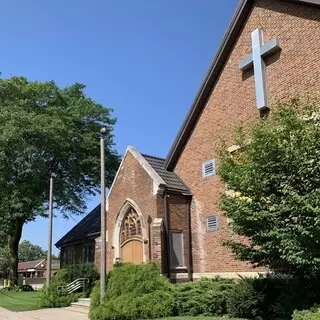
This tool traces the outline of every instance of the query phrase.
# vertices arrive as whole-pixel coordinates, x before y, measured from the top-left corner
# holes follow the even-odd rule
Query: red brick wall
[[[127,198],[132,199],[138,206],[144,216],[145,228],[147,235],[148,233],[148,220],[150,224],[162,212],[158,207],[162,202],[158,198],[160,197],[153,194],[153,181],[149,175],[129,151],[126,156],[113,188],[109,197],[109,209],[107,219],[108,233],[107,258],[108,271],[112,267],[114,259],[114,250],[111,248],[114,230],[114,225],[120,210]],[[144,244],[145,255],[148,261],[150,255],[152,258],[152,253],[149,252],[151,239],[152,239],[152,234],[150,239],[148,239],[148,243]],[[152,225],[151,227],[151,233],[152,231]]]
[[[211,272],[239,272],[254,271],[247,264],[235,261],[231,252],[221,245],[222,240],[229,236],[226,224],[226,220],[218,205],[220,196],[224,191],[224,187],[217,176],[205,178],[201,178],[201,166],[203,162],[212,159],[218,159],[218,148],[217,143],[221,137],[231,146],[234,142],[232,138],[236,127],[242,122],[246,125],[259,120],[259,113],[256,108],[254,79],[252,71],[244,74],[239,70],[239,62],[251,52],[251,32],[259,27],[264,29],[265,41],[275,37],[280,38],[282,51],[267,60],[267,66],[268,88],[271,101],[289,98],[297,94],[309,93],[316,96],[320,96],[320,10],[304,6],[269,0],[259,0],[253,9],[239,37],[219,79],[177,164],[175,170],[189,187],[194,195],[192,205],[192,235],[194,272],[198,273]],[[216,233],[206,233],[205,217],[210,214],[221,214],[220,224],[223,229]]]

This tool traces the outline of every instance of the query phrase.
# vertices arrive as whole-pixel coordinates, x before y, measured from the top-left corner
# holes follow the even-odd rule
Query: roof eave
[[[72,241],[68,241],[61,243],[56,243],[55,245],[58,249],[62,250],[60,249],[67,246],[70,246],[84,243],[89,242],[94,240],[100,236],[100,231],[89,236],[85,236],[84,238]]]
[[[223,38],[222,42],[204,79],[193,103],[190,108],[188,113],[170,150],[166,159],[165,165],[167,170],[172,171],[185,145],[185,140],[187,140],[190,134],[188,128],[193,127],[197,121],[199,115],[202,111],[204,107],[198,108],[202,105],[204,105],[208,98],[220,72],[224,66],[226,58],[229,54],[233,46],[234,40],[238,35],[245,19],[246,19],[248,14],[251,9],[254,0],[242,0],[238,6],[230,24]]]
[[[187,196],[192,196],[192,194],[190,190],[183,189],[171,188],[165,188],[165,191],[169,193],[173,193],[182,195]]]
[[[170,150],[167,156],[165,164],[165,168],[170,171],[173,170],[188,140],[210,94],[219,78],[221,72],[239,34],[242,29],[255,1],[253,0],[241,0],[237,8],[230,24],[225,34],[222,42],[215,56],[207,74],[186,117]],[[320,6],[320,0],[279,0],[281,1],[285,1],[297,4],[302,4],[310,6]]]

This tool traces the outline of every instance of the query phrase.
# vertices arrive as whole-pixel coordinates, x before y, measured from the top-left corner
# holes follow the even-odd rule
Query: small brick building
[[[267,102],[267,96],[270,102],[289,99],[300,93],[320,97],[320,0],[241,0],[220,47],[166,159],[162,159],[141,154],[134,147],[128,147],[108,196],[107,203],[107,262],[108,270],[118,261],[130,261],[136,263],[152,260],[159,262],[162,273],[169,276],[172,280],[186,280],[203,276],[213,276],[234,277],[238,275],[253,275],[263,270],[254,269],[248,264],[236,260],[230,250],[223,246],[222,241],[233,235],[228,228],[228,221],[219,207],[220,196],[225,192],[225,187],[215,172],[215,168],[218,163],[218,143],[222,138],[233,150],[235,143],[233,139],[235,130],[240,124],[247,125],[261,121],[261,117],[271,104]],[[254,40],[258,40],[258,45],[254,46]]]
[[[96,252],[96,242],[100,243],[99,242],[101,230],[101,209],[100,205],[98,205],[77,224],[54,245],[60,250],[60,264],[62,268],[69,265],[89,263],[93,263],[100,264],[100,252]],[[99,248],[99,244],[97,247]]]

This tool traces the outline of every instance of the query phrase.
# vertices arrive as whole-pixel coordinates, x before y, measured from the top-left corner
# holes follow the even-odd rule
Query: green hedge
[[[85,297],[89,296],[93,288],[95,282],[99,279],[99,275],[94,264],[84,264],[82,265],[77,265],[69,266],[65,269],[61,269],[54,275],[49,284],[49,286],[45,285],[40,291],[39,300],[39,307],[44,308],[64,307],[68,306],[73,302],[77,301],[80,296]],[[79,292],[70,294],[65,294],[58,289],[59,286],[64,286],[79,278],[86,278],[90,281],[84,285],[86,287]]]
[[[27,285],[14,285],[9,287],[5,287],[1,289],[0,288],[0,292],[8,292],[12,291],[19,292],[25,292],[34,291],[34,288],[33,290],[32,286],[25,284]]]
[[[203,279],[193,282],[175,285],[170,283],[167,278],[161,276],[159,271],[155,264],[150,263],[139,265],[125,264],[115,267],[109,274],[107,278],[107,291],[102,304],[100,304],[100,296],[99,281],[95,287],[91,296],[90,320],[116,320],[151,319],[163,317],[184,316],[220,316],[227,315],[233,318],[291,320],[294,312],[294,320],[319,320],[320,311],[316,310],[306,311],[296,311],[309,309],[316,304],[320,304],[320,278],[316,277],[302,278],[297,279],[271,276],[254,278],[245,278],[237,280],[219,279]]]
[[[97,306],[100,295],[99,292],[99,285],[97,284],[91,296],[92,302],[90,313],[89,315],[91,320],[114,320],[151,319],[169,316],[173,315],[173,303],[172,286],[166,277],[160,276],[160,271],[154,263],[149,263],[140,265],[124,264],[117,266],[109,273],[108,278],[106,295],[102,304]]]
[[[204,278],[199,281],[176,285],[174,288],[174,314],[181,316],[194,316],[201,315],[210,316],[223,315],[227,313],[227,300],[228,294],[234,284],[234,280],[222,279],[218,278],[214,279],[208,279]]]
[[[295,311],[293,315],[293,320],[320,320],[320,310],[319,308],[315,308],[311,310],[297,311]]]
[[[57,288],[60,286],[65,286],[69,281],[69,274],[67,269],[61,269],[53,276],[49,284],[44,286],[40,291],[39,298],[39,308],[51,308],[64,307],[68,306],[73,302],[77,301],[81,295],[80,293],[64,294]]]
[[[83,296],[85,297],[89,297],[96,281],[100,278],[100,276],[96,268],[95,264],[88,264],[90,263],[86,264],[71,265],[67,267],[66,268],[68,275],[68,283],[69,283],[79,278],[87,278],[89,282],[85,283],[85,287],[83,292]]]
[[[319,288],[320,282],[318,278],[299,278],[295,279],[281,277],[268,276],[257,278],[243,278],[229,291],[227,301],[227,311],[230,316],[237,317],[241,317],[249,319],[255,319],[260,316],[263,319],[272,319],[291,320],[294,310],[302,310],[307,309],[320,302],[320,292]]]

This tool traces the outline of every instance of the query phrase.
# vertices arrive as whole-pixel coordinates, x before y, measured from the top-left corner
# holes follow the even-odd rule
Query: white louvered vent
[[[219,222],[218,215],[210,215],[212,216],[208,216],[206,222],[206,226],[207,232],[215,232],[219,230]]]
[[[211,161],[204,162],[202,165],[202,175],[203,177],[207,177],[215,175],[216,167],[216,165],[215,160],[209,160]]]

